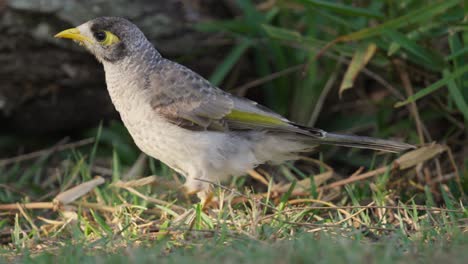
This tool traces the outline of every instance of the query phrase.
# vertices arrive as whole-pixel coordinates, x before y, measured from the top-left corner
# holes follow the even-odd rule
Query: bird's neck
[[[128,55],[121,60],[114,62],[103,62],[104,67],[106,74],[119,74],[124,73],[125,77],[133,75],[138,75],[142,73],[147,72],[157,67],[160,61],[163,59],[161,55],[149,42],[146,41],[141,44],[137,46],[133,47],[129,47]]]
[[[109,93],[113,102],[117,108],[125,107],[124,104],[131,103],[131,98],[144,97],[147,92],[145,88],[147,84],[147,81],[151,74],[156,71],[162,60],[164,60],[159,53],[152,45],[148,47],[140,50],[144,50],[141,52],[132,52],[133,55],[126,57],[120,61],[112,63],[108,62],[103,62],[106,78],[106,82]]]
[[[106,80],[110,93],[112,89],[125,88],[121,85],[115,85],[116,83],[126,83],[127,85],[131,82],[136,82],[157,69],[161,61],[165,59],[160,54],[148,41],[138,46],[132,48],[128,53],[131,54],[121,60],[116,62],[103,62],[103,64],[106,76]]]

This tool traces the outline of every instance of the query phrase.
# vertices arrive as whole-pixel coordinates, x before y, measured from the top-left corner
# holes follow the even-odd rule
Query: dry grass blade
[[[321,161],[314,159],[306,157],[301,157],[301,161],[302,160],[309,162],[322,167],[326,169],[326,171],[322,173],[313,176],[314,183],[317,187],[322,185],[333,176],[334,172],[333,168],[329,166]],[[310,194],[311,184],[311,179],[307,178],[297,182],[295,187],[291,194],[294,196],[299,196],[305,194]],[[284,184],[280,185],[278,184],[273,186],[272,191],[274,193],[286,193],[290,188],[292,183],[287,183],[289,184]]]
[[[364,224],[360,219],[355,216],[357,216],[366,210],[367,210],[367,208],[363,208],[357,211],[357,212],[352,214],[345,218],[339,221],[334,223],[335,224],[341,224],[347,222],[347,221],[352,219],[353,220],[361,225],[365,225]],[[374,202],[372,202],[367,206],[370,206],[374,204]]]
[[[249,171],[248,170],[248,174],[253,178],[266,186],[269,186],[269,182],[259,173],[255,170],[253,169]]]
[[[435,157],[443,152],[447,150],[447,147],[439,144],[433,144],[428,146],[424,146],[417,149],[404,154],[395,161],[399,168],[403,170],[413,167],[421,163],[429,160]]]
[[[395,60],[394,62],[396,66],[395,68],[399,71],[401,80],[404,88],[408,97],[409,97],[413,96],[414,92],[414,90],[412,86],[411,80],[408,73],[406,69],[406,66],[404,62],[400,60]],[[409,107],[409,110],[415,121],[420,144],[424,144],[425,142],[423,129],[425,128],[424,124],[423,124],[420,116],[419,111],[415,102],[412,102]]]
[[[293,205],[307,203],[313,203],[320,204],[328,206],[329,207],[316,207],[319,208],[334,209],[340,212],[345,215],[346,215],[346,219],[349,219],[353,217],[352,214],[345,210],[350,208],[343,208],[339,207],[334,204],[333,203],[321,200],[313,199],[295,199],[293,200],[288,201],[288,204]],[[313,206],[311,207],[306,207],[309,208],[314,208]],[[363,224],[359,219],[360,224]],[[364,209],[368,208],[368,206],[366,206]],[[299,208],[303,210],[305,208]]]
[[[311,179],[304,179],[304,180],[297,181],[296,186],[292,192],[293,197],[294,196],[299,196],[305,193],[310,194],[311,183]],[[328,171],[314,176],[313,178],[316,186],[320,186],[333,176],[333,171]],[[272,188],[272,192],[275,193],[286,193],[289,189],[291,187],[291,183],[287,183],[289,184],[276,185]]]
[[[72,202],[86,194],[96,187],[104,183],[105,181],[102,177],[98,176],[95,179],[85,182],[68,190],[58,194],[54,199],[54,202],[64,205],[68,204]]]
[[[281,71],[276,72],[269,75],[252,81],[233,89],[232,92],[234,92],[238,95],[240,96],[244,96],[249,89],[255,87],[284,76],[299,70],[303,68],[305,64],[300,64],[288,68]]]
[[[139,192],[133,188],[131,187],[126,187],[122,189],[124,189],[137,196],[149,202],[150,202],[164,206],[168,207],[174,210],[176,210],[180,212],[186,211],[186,209],[184,208],[163,200],[147,196]]]
[[[125,181],[118,181],[111,185],[117,188],[121,188],[126,190],[131,193],[147,201],[164,206],[168,207],[174,210],[181,212],[185,211],[185,208],[181,207],[169,202],[145,195],[133,188],[134,187],[139,187],[155,183],[157,179],[156,176],[149,176],[141,179],[124,182]]]
[[[112,186],[120,188],[134,187],[138,187],[147,185],[152,184],[157,180],[156,176],[152,175],[154,176],[150,176],[136,180],[126,181],[118,181],[112,184]]]
[[[447,150],[447,147],[442,145],[436,144],[432,144],[434,145],[425,146],[409,152],[403,155],[394,161],[394,167],[403,170],[408,169],[424,162],[430,160],[438,155],[443,152]],[[353,174],[353,176],[339,181],[334,182],[328,185],[321,188],[322,190],[334,188],[348,184],[353,182],[360,181],[373,177],[386,172],[390,168],[387,166],[386,166],[361,174],[357,175]]]
[[[353,87],[355,80],[359,73],[367,64],[373,56],[377,49],[377,44],[372,43],[365,47],[363,46],[358,47],[358,48],[354,54],[350,64],[349,65],[341,84],[339,90],[339,97],[341,98],[344,91],[349,89]]]

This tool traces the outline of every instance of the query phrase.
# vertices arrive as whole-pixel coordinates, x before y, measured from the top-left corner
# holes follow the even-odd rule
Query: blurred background
[[[419,145],[437,142],[447,146],[450,152],[439,159],[430,159],[406,178],[408,188],[419,189],[428,184],[445,181],[458,195],[467,190],[467,136],[466,123],[468,119],[467,7],[461,0],[431,1],[405,0],[400,1],[374,0],[315,1],[311,0],[136,0],[132,1],[74,0],[0,0],[0,170],[4,183],[20,178],[24,184],[48,179],[52,171],[67,168],[65,160],[77,160],[93,150],[92,138],[99,136],[96,166],[91,175],[109,172],[117,158],[124,168],[133,165],[140,154],[122,124],[110,101],[106,90],[102,66],[81,47],[69,41],[54,39],[53,35],[64,29],[76,26],[90,19],[101,16],[122,16],[134,22],[164,56],[189,67],[225,90],[257,101],[299,123],[328,130],[395,139]],[[346,175],[361,167],[372,168],[390,161],[392,156],[341,148],[321,148],[313,156],[324,161],[342,175]],[[156,161],[151,161],[149,166],[159,172],[166,169]],[[64,154],[59,150],[80,147],[80,153]],[[61,152],[51,157],[52,151]]]

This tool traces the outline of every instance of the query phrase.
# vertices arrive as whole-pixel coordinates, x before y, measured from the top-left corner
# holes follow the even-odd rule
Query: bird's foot
[[[196,186],[201,188],[193,188],[195,187],[187,183],[184,187],[188,195],[192,195],[196,194],[200,201],[201,207],[204,211],[205,210],[212,204],[214,196],[213,193],[212,188],[209,186]]]
[[[200,200],[201,208],[202,210],[206,210],[212,202],[214,196],[212,191],[210,190],[206,190],[204,191],[198,192],[197,195]]]

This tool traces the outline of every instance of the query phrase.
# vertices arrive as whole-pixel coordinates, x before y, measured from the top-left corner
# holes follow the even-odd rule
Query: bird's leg
[[[197,194],[197,196],[200,200],[200,203],[202,207],[202,209],[206,209],[207,207],[213,199],[213,193],[212,188],[208,183],[200,181],[195,180],[187,179],[187,181],[184,185],[185,191],[186,189],[187,194],[191,195],[193,194]]]
[[[200,200],[201,205],[203,210],[207,208],[208,205],[212,202],[213,198],[213,193],[210,186],[210,188],[209,189],[198,192],[197,195]]]

